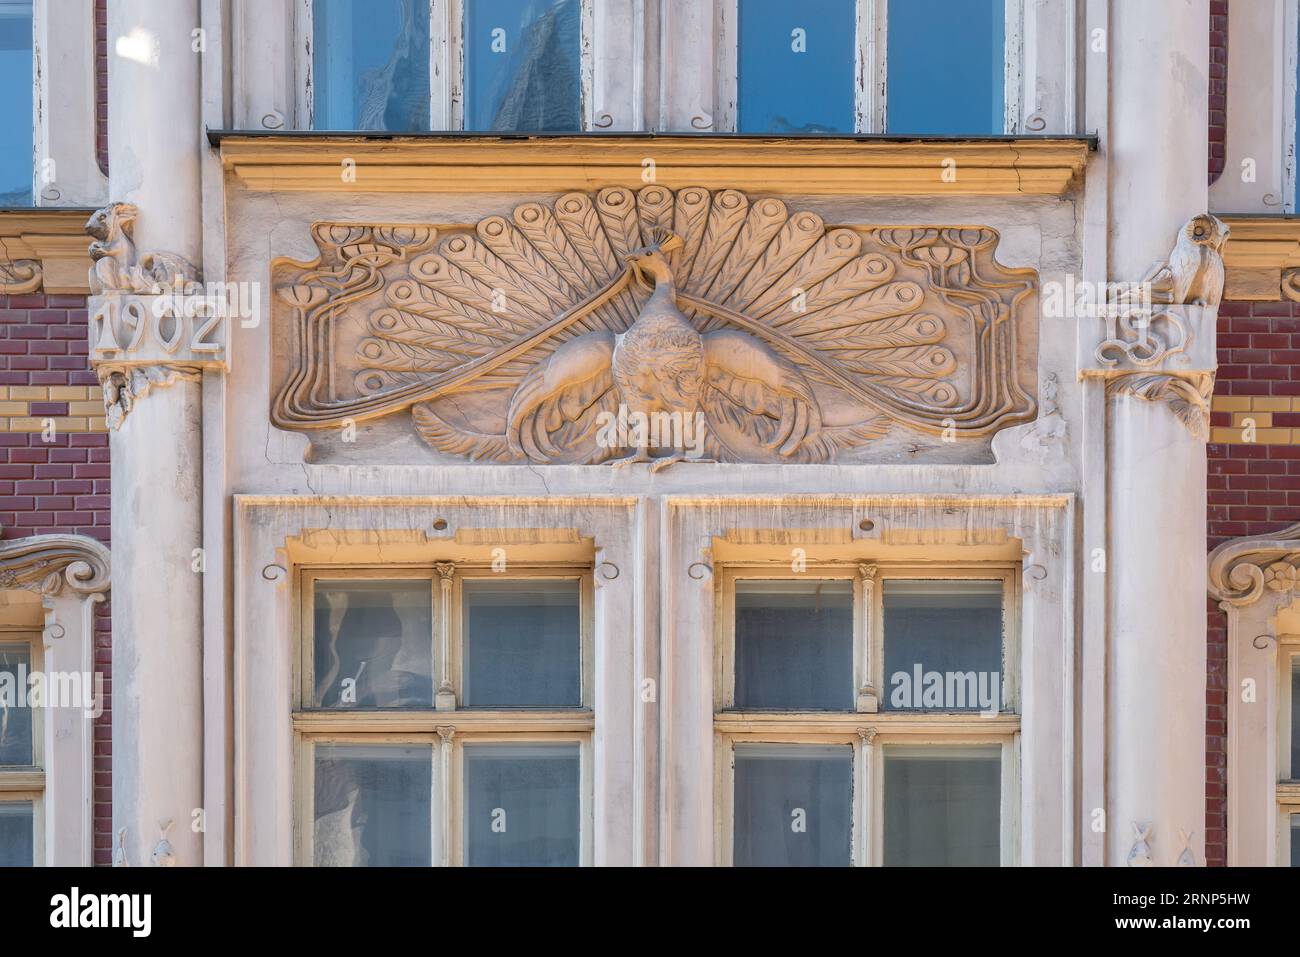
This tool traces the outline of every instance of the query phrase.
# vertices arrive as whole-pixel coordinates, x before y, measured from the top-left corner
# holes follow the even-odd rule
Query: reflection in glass
[[[580,61],[580,0],[473,0],[465,10],[465,130],[483,131],[575,132],[581,130]]]
[[[431,862],[431,812],[432,748],[428,746],[318,744],[315,748],[314,830],[313,835],[314,865],[324,867],[371,866],[429,866]]]
[[[575,866],[579,863],[580,805],[580,769],[579,744],[487,744],[464,746],[466,863],[470,866]]]
[[[853,583],[839,580],[785,581],[741,580],[735,584],[735,706],[739,709],[804,709],[851,710],[853,706]]]
[[[848,746],[817,746],[757,744],[739,744],[735,746],[733,859],[736,866],[847,866],[850,862],[850,828],[852,792],[853,750]]]
[[[26,695],[30,687],[28,681],[31,671],[31,645],[25,643],[0,643],[0,677],[0,703],[0,766],[29,766],[33,764],[33,735],[32,712],[30,707],[19,706],[19,701],[26,702]]]
[[[315,581],[314,667],[315,671],[314,706],[336,708],[383,708],[430,707],[433,701],[431,585],[430,581]]]
[[[462,584],[463,624],[463,700],[465,707],[578,707],[581,703],[580,666],[581,649],[579,584],[577,580],[514,579],[465,579]]]
[[[1004,0],[890,0],[887,13],[887,131],[893,133],[928,135],[1003,134],[1005,127]]]
[[[312,7],[313,39],[313,88],[314,128],[321,130],[381,130],[410,132],[428,129],[430,120],[429,47],[429,8],[427,0],[314,0]]]
[[[0,867],[33,867],[34,859],[33,804],[29,802],[0,802]]]
[[[0,85],[7,92],[4,109],[0,111],[0,206],[32,206],[33,156],[33,125],[32,98],[27,92],[34,83],[33,54],[33,25],[31,0],[0,0]]]
[[[931,580],[921,581],[886,579],[883,586],[884,683],[882,707],[889,710],[927,709],[949,711],[972,710],[1000,711],[1004,699],[1002,675],[1002,619],[1003,585],[1001,581],[965,580]]]
[[[884,747],[884,865],[889,866],[997,866],[1000,861],[1000,802],[1001,750],[999,746],[954,748]]]
[[[809,133],[854,132],[855,0],[803,0],[795,5],[785,0],[739,0],[738,87],[738,132]]]

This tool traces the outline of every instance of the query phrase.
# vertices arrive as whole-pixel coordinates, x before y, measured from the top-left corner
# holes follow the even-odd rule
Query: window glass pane
[[[431,585],[430,581],[316,581],[315,586],[315,614],[314,653],[315,684],[314,705],[318,707],[367,708],[431,707],[433,699]]]
[[[431,822],[432,748],[427,746],[318,744],[315,748],[314,859],[315,866],[429,866],[431,862]]]
[[[553,745],[539,744],[516,745],[500,743],[464,746],[466,863],[470,866],[575,866],[579,863],[580,805],[580,764],[578,743]]]
[[[889,0],[887,16],[887,130],[892,133],[947,135],[968,134],[1000,134],[1004,132],[1004,0]]]
[[[474,0],[466,5],[465,68],[466,83],[465,130],[572,132],[581,130],[580,59],[580,0]]]
[[[735,746],[733,863],[738,866],[847,866],[850,862],[850,826],[852,794],[853,750],[847,746],[754,745],[740,744]]]
[[[1290,771],[1289,776],[1291,780],[1296,780],[1300,773],[1300,656],[1294,656],[1290,659],[1292,664],[1291,683],[1291,702]]]
[[[1300,867],[1300,814],[1293,814],[1289,816],[1290,824],[1290,867]]]
[[[313,96],[315,129],[325,130],[370,130],[415,131],[428,129],[430,112],[428,0],[313,0]]]
[[[29,766],[33,764],[32,710],[25,705],[30,687],[28,681],[31,670],[31,646],[24,642],[0,643],[0,765]]]
[[[578,580],[517,580],[465,579],[462,584],[463,620],[463,704],[468,707],[578,707],[581,703],[580,666],[580,609]]]
[[[889,710],[927,709],[949,711],[967,710],[1000,711],[1003,699],[1002,662],[1002,582],[963,580],[929,581],[885,580],[883,588],[883,629],[885,678],[884,707]]]
[[[33,122],[31,88],[34,81],[32,6],[31,0],[0,0],[0,83],[7,92],[5,106],[0,112],[0,206],[32,206],[33,150]]]
[[[32,802],[1,802],[0,807],[0,867],[26,867],[33,866],[34,859],[33,832],[33,817],[34,811]]]
[[[884,865],[889,866],[997,866],[1000,861],[1000,747],[932,748],[884,747]]]
[[[801,581],[746,581],[736,582],[735,607],[735,706],[740,709],[807,709],[850,710],[853,706],[853,587],[850,581],[821,580]]]
[[[803,0],[799,4],[781,0],[739,0],[737,67],[738,107],[737,131],[744,132],[784,132],[807,133],[853,132],[855,128],[855,0]]]

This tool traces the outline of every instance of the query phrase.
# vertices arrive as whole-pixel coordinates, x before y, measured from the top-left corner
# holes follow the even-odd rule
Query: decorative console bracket
[[[111,428],[119,428],[134,404],[151,390],[181,381],[198,381],[204,368],[226,369],[225,310],[198,284],[196,267],[177,255],[158,252],[137,253],[132,234],[137,211],[131,204],[114,203],[96,212],[86,225],[87,232],[96,239],[90,245],[91,268],[88,280],[93,294],[88,301],[90,360],[103,386],[107,420]]]
[[[1140,282],[1107,287],[1106,296],[1096,296],[1097,316],[1081,318],[1097,333],[1080,332],[1079,376],[1105,378],[1108,395],[1133,395],[1152,401],[1164,401],[1195,437],[1205,442],[1209,435],[1209,403],[1217,367],[1216,321],[1224,283],[1224,267],[1221,253],[1229,228],[1213,215],[1201,214],[1188,221],[1167,260],[1154,264]]]

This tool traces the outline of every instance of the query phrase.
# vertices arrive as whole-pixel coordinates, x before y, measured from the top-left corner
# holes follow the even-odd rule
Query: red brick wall
[[[110,543],[109,464],[108,436],[91,413],[100,390],[87,362],[87,317],[84,297],[32,295],[0,296],[0,521],[5,539],[56,532],[83,534]],[[111,619],[108,602],[98,605],[95,629],[95,667],[104,674],[105,708],[94,727],[94,799],[95,863],[109,864],[111,856]],[[57,427],[52,435],[42,434],[47,420]]]
[[[1219,367],[1213,404],[1208,483],[1208,548],[1213,548],[1227,539],[1275,531],[1300,520],[1300,303],[1227,301],[1220,306],[1218,329]],[[1206,730],[1207,864],[1225,864],[1227,655],[1225,615],[1212,601],[1208,606],[1207,726]],[[1243,442],[1242,417],[1250,417],[1256,425],[1255,442]]]
[[[1227,57],[1228,53],[1228,0],[1210,0],[1209,128],[1209,181],[1212,185],[1223,172],[1225,162]]]

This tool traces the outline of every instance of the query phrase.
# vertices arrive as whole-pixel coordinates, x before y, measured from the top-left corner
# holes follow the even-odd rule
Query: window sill
[[[639,188],[651,181],[667,187],[737,188],[767,194],[881,196],[1062,196],[1080,181],[1094,137],[971,137],[911,138],[883,135],[777,137],[769,135],[663,134],[491,135],[456,133],[390,134],[211,131],[208,140],[220,149],[224,169],[246,189],[261,192],[443,192],[452,193],[559,192],[617,186]],[[340,176],[346,160],[355,164],[355,177]],[[653,170],[653,180],[643,178],[647,168]]]

